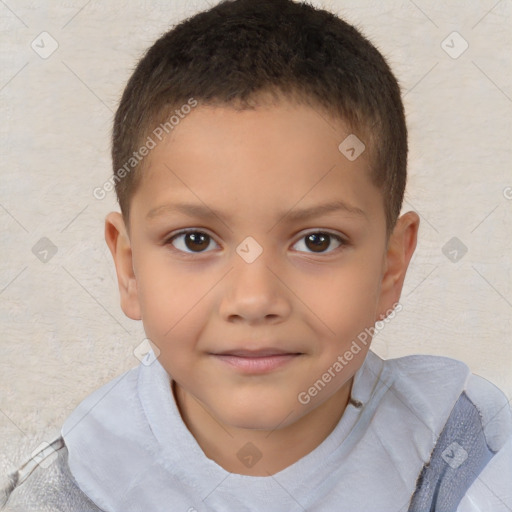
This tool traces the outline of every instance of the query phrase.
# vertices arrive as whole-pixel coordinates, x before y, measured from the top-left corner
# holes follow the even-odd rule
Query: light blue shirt
[[[473,375],[462,362],[443,357],[420,355],[384,360],[370,351],[354,378],[351,400],[336,428],[316,449],[289,467],[272,476],[258,477],[230,473],[206,456],[182,420],[171,390],[169,375],[150,352],[144,363],[115,379],[86,398],[63,425],[62,434],[69,453],[69,468],[80,488],[98,507],[107,512],[212,512],[293,512],[316,511],[407,512],[419,476],[428,461],[448,419],[462,393],[478,408],[486,447],[493,456],[477,474],[458,505],[457,512],[510,512],[512,508],[512,416],[509,403],[502,392],[483,378]],[[454,437],[435,463],[443,470],[456,471],[471,467],[471,459],[464,460],[464,450]]]

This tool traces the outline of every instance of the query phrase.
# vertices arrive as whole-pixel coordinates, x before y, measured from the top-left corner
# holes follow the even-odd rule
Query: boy
[[[123,312],[130,318],[142,321],[152,348],[141,365],[88,396],[64,423],[62,434],[47,450],[11,476],[4,510],[129,511],[491,511],[512,510],[512,415],[505,396],[486,380],[472,375],[463,363],[442,357],[412,356],[385,361],[369,350],[372,335],[402,308],[399,299],[408,264],[415,250],[419,219],[412,211],[399,217],[406,180],[407,134],[398,83],[380,53],[354,28],[327,12],[287,0],[237,0],[223,3],[180,24],[156,42],[139,63],[126,88],[115,118],[112,149],[115,186],[122,212],[108,215],[104,233],[116,266]],[[52,465],[43,462],[58,453]]]

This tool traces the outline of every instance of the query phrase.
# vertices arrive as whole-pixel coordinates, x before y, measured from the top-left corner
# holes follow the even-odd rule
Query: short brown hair
[[[174,109],[190,102],[191,97],[200,104],[227,105],[242,109],[254,108],[263,93],[270,93],[275,97],[283,96],[321,108],[327,115],[342,119],[364,142],[371,156],[371,179],[383,192],[388,235],[394,226],[401,209],[406,180],[407,154],[407,131],[403,106],[397,81],[381,53],[354,27],[330,12],[290,0],[226,0],[211,8],[183,21],[159,38],[140,60],[125,89],[115,116],[112,139],[112,157],[117,196],[124,218],[128,222],[130,200],[140,180],[142,165],[133,163],[133,172],[127,172],[126,164],[156,126],[171,115]],[[126,171],[119,178],[123,164]]]

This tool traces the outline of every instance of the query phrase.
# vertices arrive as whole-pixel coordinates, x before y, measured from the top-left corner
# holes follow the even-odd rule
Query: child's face
[[[269,429],[290,425],[347,387],[370,347],[359,342],[360,350],[349,360],[344,356],[357,336],[393,307],[398,300],[407,264],[414,249],[417,220],[399,221],[399,232],[386,248],[386,227],[382,194],[370,181],[366,151],[353,162],[346,158],[337,147],[350,134],[340,121],[335,124],[310,107],[281,103],[277,106],[239,112],[229,107],[198,107],[176,126],[170,138],[151,151],[145,175],[131,202],[129,238],[118,213],[107,217],[107,239],[116,259],[123,309],[130,318],[142,319],[147,336],[160,350],[159,360],[184,393],[197,399],[220,423],[242,428]],[[318,393],[308,391],[331,368],[331,380]],[[332,370],[340,355],[345,363],[342,369]],[[320,210],[321,206],[339,204],[339,209]],[[298,214],[318,207],[318,213]],[[185,228],[196,234],[184,235]]]

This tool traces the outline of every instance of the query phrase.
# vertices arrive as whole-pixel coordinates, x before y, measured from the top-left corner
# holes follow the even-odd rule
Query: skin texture
[[[115,261],[123,310],[130,319],[142,319],[146,334],[160,352],[159,361],[175,381],[174,392],[183,420],[206,455],[230,472],[258,476],[277,473],[311,452],[332,432],[347,406],[354,374],[363,363],[369,343],[307,404],[299,403],[298,394],[308,390],[349,347],[357,335],[383,317],[399,299],[407,267],[415,249],[419,218],[413,211],[402,216],[387,241],[383,197],[369,178],[367,151],[351,162],[337,148],[350,132],[340,120],[329,122],[312,107],[281,101],[276,105],[241,111],[228,107],[197,106],[149,156],[141,183],[132,199],[129,228],[117,211],[107,215],[105,237]],[[238,349],[254,350],[273,347],[295,354],[286,365],[266,373],[246,374],[211,355]],[[363,212],[341,210],[293,220],[292,215],[300,210],[339,200]],[[179,203],[195,204],[220,213],[209,217],[189,216],[166,207]],[[236,455],[250,441],[261,452],[261,459],[250,468]],[[249,236],[256,241],[263,252],[250,264],[237,251],[237,247],[254,249],[241,243]],[[191,228],[205,234],[194,239],[178,231]],[[324,232],[341,237],[341,244],[335,236],[320,238]]]

